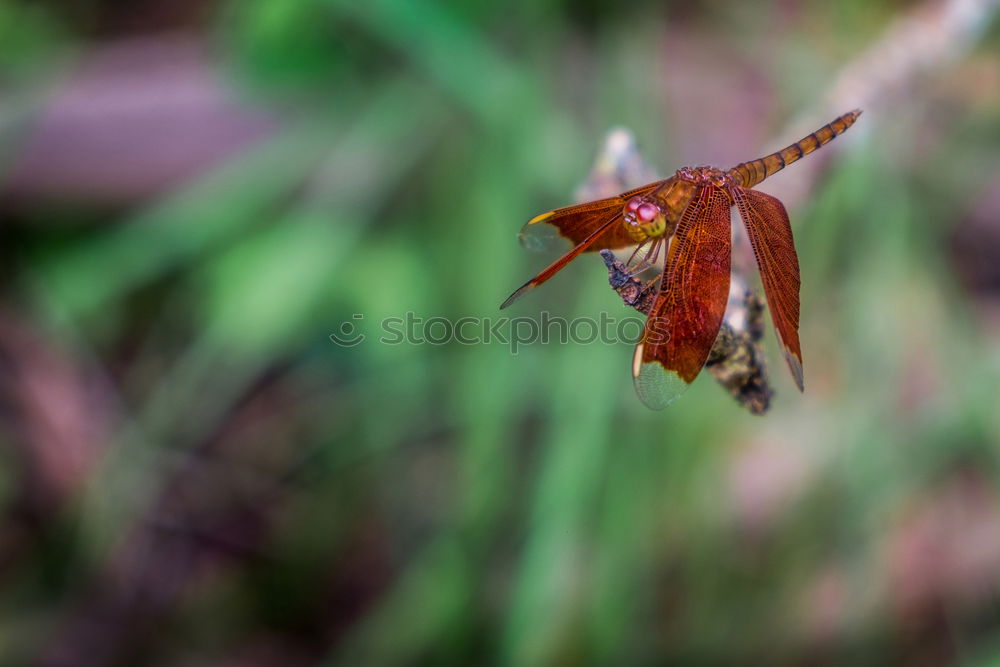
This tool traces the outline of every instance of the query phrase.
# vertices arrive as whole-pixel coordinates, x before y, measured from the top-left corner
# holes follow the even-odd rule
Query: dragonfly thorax
[[[676,171],[676,177],[680,180],[701,185],[712,185],[722,188],[727,188],[736,184],[732,177],[726,172],[716,168],[708,166],[700,166],[696,167],[684,167]]]
[[[640,243],[650,238],[660,236],[666,232],[667,220],[665,213],[655,201],[645,197],[632,197],[626,204],[623,211],[623,223],[628,234],[636,243]]]

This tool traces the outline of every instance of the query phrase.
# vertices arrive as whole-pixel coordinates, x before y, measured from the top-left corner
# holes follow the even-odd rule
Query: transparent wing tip
[[[544,222],[550,214],[546,213],[533,219],[524,225],[518,235],[518,239],[522,247],[530,251],[539,252],[558,250],[565,250],[573,244],[561,235],[558,229],[553,225]]]
[[[506,308],[519,299],[534,286],[534,281],[530,281],[525,284],[512,293],[500,306],[500,310],[506,309]]]
[[[791,372],[794,381],[801,393],[804,392],[804,380],[802,362],[786,348],[783,347],[782,351]]]
[[[690,385],[681,378],[676,372],[667,370],[658,361],[642,362],[642,345],[638,345],[636,351],[633,366],[633,380],[636,392],[641,401],[649,408],[655,410],[661,410],[667,407],[686,391]]]

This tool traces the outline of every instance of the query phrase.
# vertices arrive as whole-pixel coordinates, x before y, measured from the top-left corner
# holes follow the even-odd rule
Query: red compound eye
[[[659,209],[655,206],[649,203],[643,203],[638,206],[636,211],[638,218],[644,222],[649,222],[655,219],[659,213]]]
[[[628,201],[626,206],[627,210],[634,213],[640,206],[642,202],[639,198],[635,197]]]

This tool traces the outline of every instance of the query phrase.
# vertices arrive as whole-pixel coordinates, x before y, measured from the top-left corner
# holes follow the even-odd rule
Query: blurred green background
[[[434,2],[427,0],[7,1],[0,8],[0,663],[15,665],[153,665],[1000,664],[1000,30],[995,1],[694,3]],[[515,234],[527,217],[570,201],[612,125],[631,128],[645,157],[663,174],[687,164],[732,165],[782,147],[856,105],[866,112],[849,134],[761,186],[789,206],[802,266],[806,394],[797,393],[767,332],[775,405],[766,417],[749,416],[706,375],[664,412],[647,411],[632,392],[626,344],[530,344],[514,355],[505,344],[380,345],[378,323],[385,317],[498,317],[497,304],[547,261],[520,249]],[[511,309],[515,317],[625,315],[598,258],[585,257]],[[369,337],[353,348],[329,340],[347,321]]]

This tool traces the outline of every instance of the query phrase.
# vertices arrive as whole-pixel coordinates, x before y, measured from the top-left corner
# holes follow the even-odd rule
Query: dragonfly
[[[633,356],[632,377],[640,400],[652,409],[663,409],[684,392],[704,367],[722,324],[729,294],[732,244],[731,208],[739,210],[758,266],[765,297],[782,352],[798,390],[804,390],[802,357],[798,332],[800,312],[800,270],[788,215],[779,199],[754,189],[760,182],[843,134],[860,116],[861,110],[852,110],[778,152],[723,170],[708,166],[679,168],[672,177],[643,185],[616,196],[549,211],[527,221],[518,238],[527,249],[546,249],[567,240],[572,248],[510,295],[499,308],[506,308],[529,291],[547,281],[582,253],[633,248],[628,265],[635,274],[662,266],[655,284],[655,297]]]

